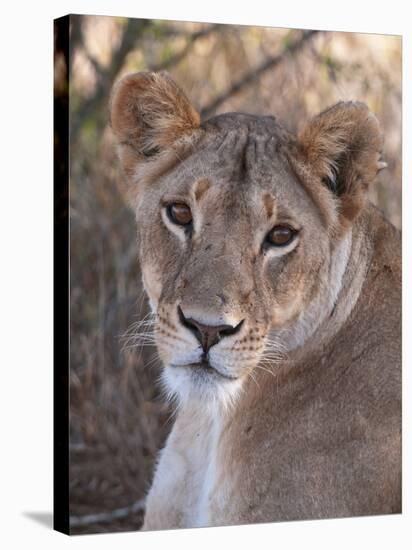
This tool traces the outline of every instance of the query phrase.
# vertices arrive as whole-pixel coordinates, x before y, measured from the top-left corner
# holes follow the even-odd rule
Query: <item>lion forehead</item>
[[[195,144],[180,157],[180,161],[173,166],[171,170],[165,173],[162,179],[164,188],[173,187],[180,184],[184,187],[208,179],[222,187],[228,184],[233,192],[239,191],[242,187],[246,188],[266,186],[289,177],[294,177],[289,165],[288,156],[293,146],[293,139],[278,123],[274,117],[261,117],[238,114],[225,114],[210,120],[202,126],[202,131]]]

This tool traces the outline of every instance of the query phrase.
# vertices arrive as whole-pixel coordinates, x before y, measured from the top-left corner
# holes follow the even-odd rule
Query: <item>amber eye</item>
[[[192,222],[192,216],[191,209],[186,204],[182,203],[173,203],[167,206],[167,212],[169,217],[172,222],[178,225],[185,226],[189,226]]]
[[[292,242],[297,233],[295,230],[287,226],[278,225],[273,228],[268,234],[266,240],[270,245],[279,247],[284,246]]]

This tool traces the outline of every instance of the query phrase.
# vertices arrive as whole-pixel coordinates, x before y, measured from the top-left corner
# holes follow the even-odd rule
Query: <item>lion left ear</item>
[[[340,208],[340,214],[349,220],[354,219],[362,207],[366,197],[366,192],[380,170],[386,167],[386,163],[381,161],[381,154],[383,143],[383,138],[377,119],[365,104],[357,102],[340,102],[315,117],[306,124],[298,136],[298,147],[305,163],[309,165],[312,172],[339,198]]]

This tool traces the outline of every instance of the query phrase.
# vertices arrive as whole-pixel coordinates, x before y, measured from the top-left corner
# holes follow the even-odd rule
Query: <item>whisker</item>
[[[275,379],[277,378],[276,373],[272,370],[261,365],[256,365],[255,369],[256,368],[259,369],[269,374],[275,378]]]
[[[146,369],[154,365],[157,361],[160,362],[161,362],[161,360],[157,352],[155,352],[153,357],[148,361],[143,363],[143,369]]]
[[[260,392],[260,387],[254,375],[253,374],[253,370],[250,370],[249,375],[256,385]]]

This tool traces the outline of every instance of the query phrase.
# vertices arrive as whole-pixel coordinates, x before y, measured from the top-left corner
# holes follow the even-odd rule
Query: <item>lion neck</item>
[[[328,273],[321,278],[316,296],[305,310],[301,313],[292,326],[278,333],[276,338],[285,351],[289,352],[303,348],[305,352],[323,345],[334,337],[344,324],[354,307],[359,297],[367,272],[370,260],[365,236],[360,229],[360,224],[355,224],[335,245],[331,252],[331,258]]]

